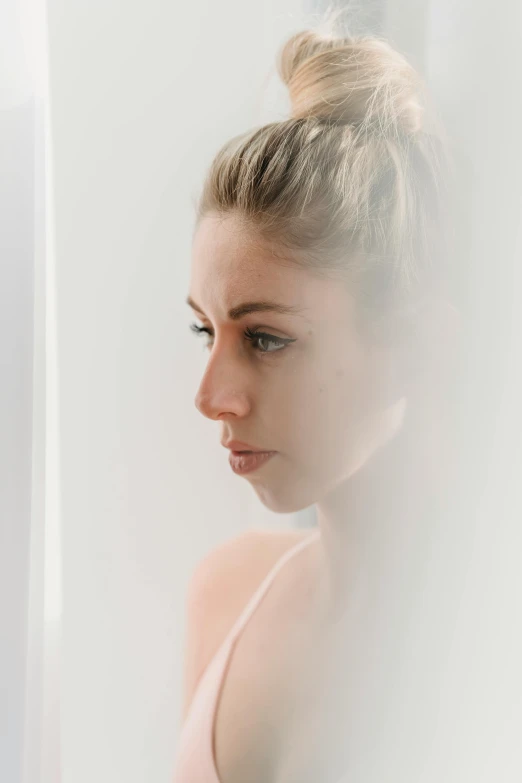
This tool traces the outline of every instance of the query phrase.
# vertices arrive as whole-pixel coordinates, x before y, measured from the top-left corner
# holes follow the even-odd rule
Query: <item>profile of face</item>
[[[370,457],[400,429],[406,400],[392,389],[393,366],[387,353],[364,337],[356,326],[356,304],[345,282],[323,277],[286,260],[281,252],[274,254],[253,227],[232,212],[224,217],[213,214],[203,216],[194,234],[189,301],[207,336],[209,358],[194,403],[203,415],[220,423],[220,441],[240,440],[256,449],[278,452],[269,460],[245,475],[264,505],[277,513],[295,512],[318,502],[363,466]],[[243,304],[264,303],[262,310],[240,311]]]

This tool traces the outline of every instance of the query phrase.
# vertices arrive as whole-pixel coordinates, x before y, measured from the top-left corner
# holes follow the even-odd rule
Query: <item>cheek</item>
[[[367,396],[364,391],[363,384],[356,380],[356,375],[345,368],[339,368],[330,374],[316,375],[300,384],[291,397],[291,402],[282,418],[290,430],[297,445],[304,449],[314,448],[323,443],[331,444],[339,430],[345,430],[353,420],[360,419],[366,403]]]
[[[356,344],[336,346],[331,342],[325,341],[320,353],[312,355],[299,355],[285,368],[284,376],[278,379],[277,389],[272,389],[271,420],[283,442],[296,460],[308,463],[322,459],[325,452],[341,454],[351,442],[360,439],[359,433],[376,404],[376,385],[374,363],[369,354]],[[330,350],[324,351],[324,344],[329,345]]]
[[[374,437],[375,422],[379,420],[381,410],[375,377],[370,367],[364,362],[355,363],[334,368],[330,375],[316,381],[314,385],[310,387],[302,408],[302,414],[298,436],[302,449],[310,454],[314,465],[322,461],[326,464],[333,460],[342,462],[349,461],[352,455],[365,448],[366,441]]]

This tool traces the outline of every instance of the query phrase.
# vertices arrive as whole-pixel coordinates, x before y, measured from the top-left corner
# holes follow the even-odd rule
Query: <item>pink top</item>
[[[223,641],[205,670],[198,684],[180,735],[174,769],[173,783],[220,783],[214,756],[214,722],[218,699],[226,670],[228,661],[235,643],[272,583],[279,570],[296,554],[319,536],[320,532],[317,528],[312,534],[285,552],[268,573],[255,592]]]

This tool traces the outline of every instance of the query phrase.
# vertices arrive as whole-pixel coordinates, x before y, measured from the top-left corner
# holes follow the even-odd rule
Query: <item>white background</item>
[[[1,706],[0,778],[12,782],[57,783],[59,776],[68,783],[169,781],[179,726],[185,585],[195,563],[213,545],[250,526],[277,527],[308,523],[306,516],[276,517],[262,508],[248,485],[230,472],[216,424],[203,419],[192,403],[206,355],[189,331],[188,287],[193,205],[209,162],[221,142],[255,124],[285,116],[286,98],[273,72],[276,48],[317,4],[293,2],[200,2],[191,6],[163,2],[51,0],[47,4],[49,40],[43,42],[45,3],[3,1],[1,94],[2,157],[0,463]],[[449,653],[440,687],[441,721],[422,780],[519,781],[522,765],[518,749],[522,712],[520,606],[521,505],[520,500],[520,304],[521,300],[520,9],[516,2],[391,1],[380,18],[393,39],[428,76],[453,138],[461,198],[458,204],[461,262],[472,266],[474,348],[470,363],[475,392],[467,421],[470,459],[468,481],[477,488],[474,521],[442,532],[437,553],[451,584],[460,585],[452,603],[456,632],[443,641]],[[62,602],[61,733],[59,712],[59,621]],[[491,465],[476,459],[486,443]],[[498,421],[491,415],[490,401],[497,403]]]

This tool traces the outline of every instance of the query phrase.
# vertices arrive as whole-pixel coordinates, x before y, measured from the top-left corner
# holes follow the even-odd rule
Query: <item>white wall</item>
[[[0,779],[17,782],[21,780],[23,757],[23,739],[27,638],[27,611],[31,510],[32,455],[33,295],[33,243],[35,107],[33,99],[26,97],[17,104],[0,106],[0,209],[2,217],[0,238],[0,548]]]
[[[266,107],[259,93],[279,42],[299,24],[298,1],[199,3],[192,7],[163,2],[49,0],[49,12],[55,232],[64,618],[62,743],[64,783],[168,780],[176,746],[179,718],[185,585],[196,560],[216,543],[251,525],[282,526],[296,522],[264,512],[247,483],[231,474],[214,425],[201,417],[192,403],[206,357],[188,330],[187,294],[193,202],[212,154],[226,138],[283,111],[273,75]],[[473,561],[463,562],[471,526],[444,527],[433,561],[441,565],[431,583],[438,589],[440,574],[448,571],[447,602],[434,590],[427,629],[438,611],[448,635],[436,642],[453,645],[448,629],[454,616],[458,631],[444,678],[423,683],[441,700],[441,724],[424,780],[462,779],[510,780],[520,708],[511,695],[520,692],[520,626],[512,621],[518,617],[520,527],[514,525],[516,474],[501,477],[513,494],[508,512],[499,519],[492,501],[478,531]],[[480,228],[473,240],[480,270],[502,269],[473,281],[484,288],[481,346],[494,358],[493,337],[503,330],[502,290],[488,290],[489,283],[502,285],[513,254],[512,225],[502,226],[502,204],[517,206],[520,160],[512,158],[517,122],[502,124],[506,108],[514,115],[507,76],[514,73],[513,19],[504,0],[495,16],[471,4],[397,2],[387,4],[387,32],[430,74],[461,141],[472,138],[461,176],[468,162],[480,176],[471,207],[461,211]],[[461,580],[468,579],[463,605],[455,600]],[[493,156],[501,129],[505,143],[499,159]],[[490,197],[494,191],[503,193],[503,203]],[[471,95],[472,109],[461,103]],[[492,205],[498,225],[490,223]]]
[[[195,562],[213,545],[250,526],[288,527],[295,519],[273,515],[263,509],[248,484],[231,473],[216,424],[203,419],[193,403],[206,355],[189,330],[190,311],[184,303],[188,290],[193,204],[212,154],[227,137],[284,112],[273,72],[265,98],[261,89],[273,65],[276,48],[299,23],[297,1],[196,3],[52,0],[49,4],[50,93],[52,126],[56,269],[58,389],[60,404],[60,451],[63,584],[62,762],[64,782],[168,781],[174,757],[179,723],[185,587]]]

